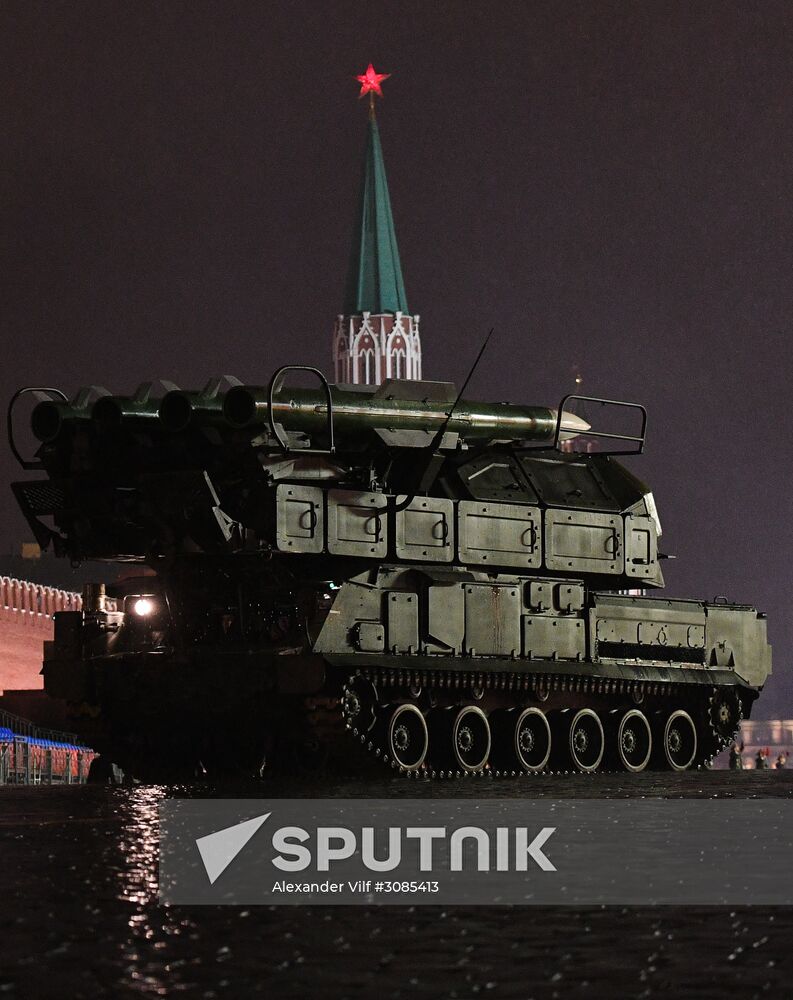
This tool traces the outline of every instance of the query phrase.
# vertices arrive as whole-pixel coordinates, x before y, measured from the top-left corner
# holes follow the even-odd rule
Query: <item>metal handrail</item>
[[[39,392],[47,393],[60,398],[63,402],[68,404],[68,397],[59,389],[48,387],[25,387],[20,389],[12,396],[7,409],[7,430],[9,446],[13,454],[24,470],[34,470],[43,468],[41,462],[26,460],[22,457],[16,446],[13,428],[13,411],[18,400],[26,393]]]
[[[29,720],[4,710],[0,709],[0,727],[8,729],[17,735],[37,739],[70,744],[88,749],[75,733],[40,727]]]
[[[335,448],[332,395],[329,384],[324,374],[318,369],[312,366],[292,365],[288,365],[278,368],[271,378],[268,389],[268,422],[272,433],[285,455],[291,451],[288,442],[281,434],[280,425],[276,423],[274,415],[274,399],[276,391],[280,391],[287,373],[293,371],[305,371],[317,376],[323,387],[327,402],[327,426],[329,442],[329,449],[300,449],[302,454],[334,454]]]
[[[559,449],[563,418],[567,403],[572,400],[577,400],[581,402],[622,407],[639,410],[642,416],[640,435],[617,434],[597,431],[591,427],[587,430],[576,430],[574,435],[583,437],[588,436],[636,443],[638,447],[631,450],[603,450],[600,454],[622,455],[643,453],[646,436],[647,414],[646,408],[641,404],[631,402],[573,394],[568,394],[563,398],[558,407],[554,443],[554,448]]]

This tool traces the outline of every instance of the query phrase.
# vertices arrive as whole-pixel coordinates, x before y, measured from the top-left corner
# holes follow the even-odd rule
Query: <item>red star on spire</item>
[[[361,90],[358,98],[365,96],[368,93],[374,93],[383,98],[381,86],[382,81],[388,79],[391,74],[380,74],[375,71],[371,61],[366,71],[364,74],[356,76],[356,80],[361,83]]]

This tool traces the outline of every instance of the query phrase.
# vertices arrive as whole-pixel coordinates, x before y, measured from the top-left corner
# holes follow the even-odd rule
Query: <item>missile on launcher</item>
[[[452,383],[390,380],[378,387],[327,386],[327,390],[289,387],[233,386],[222,397],[217,393],[175,391],[167,394],[160,407],[160,419],[167,430],[179,432],[191,425],[223,423],[231,428],[242,430],[274,425],[292,433],[321,434],[329,425],[329,400],[334,434],[343,438],[369,430],[378,433],[387,444],[395,446],[423,446],[441,429],[466,441],[498,440],[553,441],[557,429],[558,411],[547,407],[459,400],[450,415],[457,393]],[[563,413],[561,425],[561,437],[568,437],[589,429],[589,425],[574,413]]]

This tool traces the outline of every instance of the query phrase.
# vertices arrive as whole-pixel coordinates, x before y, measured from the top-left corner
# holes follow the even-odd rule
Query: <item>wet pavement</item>
[[[159,787],[0,788],[0,998],[82,998],[142,996],[240,997],[455,997],[574,998],[678,996],[704,998],[789,996],[793,965],[793,907],[690,908],[334,907],[162,907],[157,900],[157,807],[165,796],[278,797],[327,796],[622,798],[657,796],[708,798],[793,796],[793,771],[771,772],[698,772],[679,776],[653,775],[544,776],[518,782],[475,779],[439,785],[391,778],[380,782],[298,782],[169,788]]]

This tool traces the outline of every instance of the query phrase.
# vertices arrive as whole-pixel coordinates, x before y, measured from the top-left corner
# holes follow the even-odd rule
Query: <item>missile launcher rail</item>
[[[748,605],[663,599],[659,519],[651,491],[614,457],[643,451],[647,413],[636,404],[567,396],[559,408],[469,402],[448,383],[389,381],[378,387],[331,386],[317,369],[291,366],[277,370],[268,386],[247,386],[228,376],[188,393],[167,382],[143,384],[133,396],[115,396],[98,387],[85,387],[71,402],[57,389],[20,389],[9,406],[9,442],[23,469],[44,471],[46,478],[12,484],[15,496],[39,543],[66,558],[131,564],[119,583],[86,593],[83,610],[55,615],[55,640],[45,649],[44,689],[69,703],[73,726],[107,756],[133,774],[157,778],[231,760],[245,769],[339,763],[349,770],[384,764],[410,776],[515,775],[551,770],[680,769],[704,765],[730,741],[772,668],[764,615]],[[31,430],[40,443],[34,458],[23,458],[14,436],[15,408],[32,394]],[[621,414],[639,423],[631,432],[607,432],[590,424],[589,411]],[[294,371],[318,383],[317,389],[286,385]],[[571,411],[583,403],[588,419]]]

